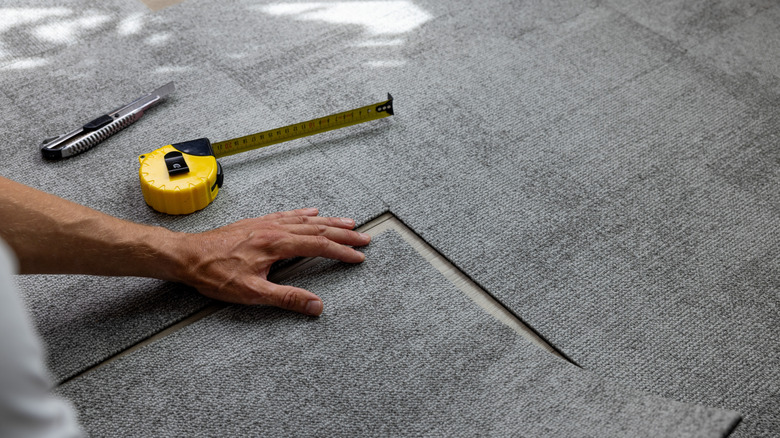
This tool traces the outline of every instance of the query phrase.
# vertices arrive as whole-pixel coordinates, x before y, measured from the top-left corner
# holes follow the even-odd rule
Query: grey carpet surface
[[[88,39],[112,31],[123,37],[137,29],[142,17],[150,11],[140,2],[103,1],[89,0],[55,1],[41,0],[25,1],[19,0],[3,0],[0,4],[0,67],[6,68],[11,64],[17,64],[11,69],[35,69],[46,65],[48,57],[70,46],[82,43]]]
[[[380,73],[370,67],[350,72],[347,82],[330,67],[284,83],[291,90],[299,80],[356,97],[375,89],[404,90],[396,95],[398,114],[392,129],[330,134],[330,141],[313,140],[327,155],[351,169],[387,203],[393,212],[555,345],[588,369],[659,395],[738,410],[746,416],[735,436],[774,436],[780,433],[777,399],[780,389],[780,353],[778,309],[780,222],[777,190],[779,179],[777,96],[773,91],[777,62],[771,51],[754,49],[760,39],[777,42],[776,7],[747,10],[697,28],[658,15],[654,26],[642,27],[619,9],[574,5],[559,9],[560,21],[552,20],[531,28],[504,26],[503,8],[477,17],[468,9],[434,17],[399,46],[383,46],[381,56],[404,61]],[[300,64],[366,58],[356,49],[319,48]],[[271,105],[278,112],[304,109],[306,86]],[[262,62],[237,67],[233,77],[252,91],[246,75]],[[544,10],[545,6],[524,3],[510,20]],[[691,15],[706,18],[705,2]]]
[[[0,71],[0,100],[2,104],[4,140],[0,146],[6,159],[0,165],[1,175],[125,219],[164,226],[181,231],[203,231],[241,219],[284,210],[314,206],[319,207],[322,215],[352,217],[361,224],[385,211],[386,206],[328,158],[304,144],[279,147],[244,157],[224,159],[225,183],[213,205],[194,215],[175,217],[158,214],[146,205],[140,192],[137,173],[138,155],[168,144],[206,136],[214,141],[247,134],[250,130],[286,125],[259,100],[245,91],[217,69],[205,64],[191,70],[167,63],[166,50],[157,45],[158,31],[153,13],[132,11],[107,19],[102,32],[82,36],[78,44],[61,44],[46,50],[45,64],[29,69],[23,57]],[[49,366],[58,381],[68,378],[197,311],[209,302],[189,288],[143,279],[123,279],[56,276],[20,276],[17,280],[49,351]],[[178,87],[167,101],[150,110],[141,120],[80,156],[58,162],[43,161],[37,147],[43,138],[63,133],[131,101],[173,79]],[[122,34],[124,21],[136,20],[135,33]],[[74,4],[72,20],[83,20]],[[40,26],[54,24],[44,18]],[[116,6],[117,14],[127,8]]]
[[[307,205],[319,205],[324,214],[355,217],[362,223],[387,208],[551,342],[588,370],[620,384],[680,401],[739,411],[745,418],[733,436],[780,436],[780,295],[780,165],[777,106],[780,101],[780,5],[773,1],[505,1],[286,2],[213,2],[190,0],[153,14],[134,2],[5,2],[0,25],[0,109],[4,134],[2,174],[121,217],[195,232],[243,217]],[[56,375],[64,377],[200,307],[206,302],[189,290],[148,280],[21,278],[27,299],[49,346]],[[393,118],[225,159],[226,184],[215,204],[200,213],[179,219],[149,211],[137,190],[136,156],[163,144],[206,135],[216,141],[381,100],[387,91],[395,95],[397,114]],[[136,124],[84,155],[62,163],[42,163],[36,146],[42,138],[71,128],[170,80],[177,80],[178,91]],[[113,348],[89,351],[95,339]],[[103,293],[117,298],[103,302],[90,297]],[[95,326],[92,317],[115,313]]]
[[[553,356],[526,341],[475,305],[392,231],[379,235],[367,250],[367,262],[358,266],[325,262],[289,280],[322,295],[328,304],[322,317],[312,318],[268,308],[232,307],[211,315],[168,337],[59,387],[58,392],[74,401],[87,432],[96,436],[351,436],[358,435],[415,436],[423,435],[470,436],[479,435],[544,437],[577,436],[673,437],[722,436],[739,417],[736,413],[669,401],[616,385]]]

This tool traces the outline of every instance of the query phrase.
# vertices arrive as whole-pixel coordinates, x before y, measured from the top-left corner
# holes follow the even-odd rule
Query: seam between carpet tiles
[[[392,215],[392,220],[397,221],[401,230],[405,230],[439,259],[444,262],[443,269],[436,263],[431,263],[426,254],[420,254],[460,290],[468,295],[478,305],[500,321],[513,329],[535,345],[565,360],[578,367],[582,368],[576,361],[548,341],[546,337],[524,321],[518,314],[506,306],[478,282],[471,277],[443,253],[431,245],[397,216],[389,212],[388,215]],[[474,299],[474,292],[483,295],[484,301]],[[402,236],[416,251],[421,252],[415,245],[410,243],[401,231]],[[457,282],[453,280],[453,276],[460,277]],[[498,311],[503,317],[493,312]],[[452,276],[446,271],[454,272]],[[463,289],[472,289],[471,291]]]
[[[432,246],[410,227],[389,210],[374,219],[366,223],[356,230],[375,236],[390,230],[396,231],[403,239],[410,246],[459,290],[465,294],[478,306],[536,346],[580,368],[580,365],[558,348],[552,345],[549,341],[514,312],[505,306],[492,294],[485,289],[442,253]],[[291,266],[282,275],[287,278],[296,272],[322,262],[323,258],[310,258],[302,261],[298,264]]]
[[[676,54],[669,58],[666,64],[676,58],[687,60],[703,71],[716,73],[718,77],[717,82],[730,81],[734,81],[731,75],[716,65],[709,64],[702,61],[702,58],[713,59],[705,55],[699,57],[689,54],[690,51],[679,43],[672,40],[653,29],[637,21],[608,3],[602,3],[601,6],[629,21],[660,39],[666,44],[675,49]],[[762,87],[757,87],[751,84],[750,88],[755,88],[754,98],[763,100],[768,105],[776,105],[780,99],[780,95],[769,92],[775,99],[766,96],[766,90]],[[736,22],[728,27],[725,31],[733,29],[751,19],[774,8],[780,8],[776,5],[763,8],[761,11],[750,17],[745,17],[741,20]],[[698,42],[694,47],[699,47],[716,38],[718,35],[713,35]],[[641,74],[623,83],[628,83],[641,76]],[[723,87],[724,91],[730,92],[730,87]],[[710,78],[714,83],[716,79]],[[648,73],[654,70],[656,69],[650,69]]]
[[[165,337],[195,322],[229,306],[229,303],[216,301],[212,301],[194,312],[177,319],[167,326],[132,344],[124,347],[120,349],[111,356],[105,359],[97,361],[91,364],[85,369],[72,374],[59,381],[56,386],[62,385],[81,376],[99,368],[123,356],[131,353],[157,340]],[[285,266],[274,272],[269,275],[269,280],[276,282],[281,281],[308,266],[318,259],[306,258],[297,258],[289,266]],[[375,221],[379,220],[382,216],[387,214],[387,212],[383,212],[360,225],[359,229],[366,226]]]
[[[200,309],[177,320],[171,324],[159,330],[129,346],[121,349],[111,356],[105,359],[95,362],[85,369],[75,373],[59,381],[56,386],[62,385],[70,381],[78,378],[107,364],[123,356],[131,353],[149,344],[165,337],[197,321],[231,305],[225,302],[213,301]],[[310,265],[317,259],[305,258],[299,258],[290,265],[283,267],[269,275],[269,280],[276,282],[283,280],[288,277]],[[376,220],[386,213],[381,213],[370,220],[365,222],[362,226]]]
[[[739,418],[736,419],[730,428],[726,430],[723,436],[725,438],[732,436],[732,435],[740,424],[742,424],[743,420],[743,414],[740,414]]]
[[[478,306],[536,346],[579,367],[577,363],[560,350],[552,345],[539,333],[525,322],[515,313],[506,307],[440,252],[433,247],[390,211],[386,211],[361,225],[355,230],[375,236],[389,230],[396,231],[403,239],[409,245],[459,290],[465,294]],[[84,370],[62,380],[56,386],[62,385],[104,366],[149,344],[176,332],[181,329],[231,305],[232,304],[215,301],[197,311],[178,320],[165,328],[101,361]],[[303,258],[268,276],[271,281],[280,282],[305,269],[324,261],[322,258]]]
[[[225,304],[215,301],[204,306],[192,313],[182,316],[160,330],[153,332],[146,337],[128,346],[124,346],[116,351],[113,355],[106,359],[96,361],[92,363],[85,369],[73,373],[58,381],[54,387],[58,387],[85,374],[98,368],[120,357],[138,349],[145,345],[176,331],[181,328],[218,310],[226,306]]]

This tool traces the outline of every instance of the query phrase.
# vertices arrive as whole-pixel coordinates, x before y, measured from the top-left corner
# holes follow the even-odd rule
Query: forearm
[[[128,222],[34,189],[4,178],[0,178],[0,235],[13,249],[19,261],[21,273],[41,273],[142,276],[175,280],[175,274],[182,269],[180,258],[176,253],[182,236],[166,229]]]
[[[0,177],[0,235],[14,251],[19,261],[21,273],[45,273],[151,277],[188,284],[207,296],[235,303],[272,305],[312,315],[319,315],[323,309],[321,299],[309,291],[293,287],[274,284],[267,279],[272,264],[280,259],[296,257],[327,257],[351,263],[361,263],[366,256],[351,247],[369,244],[370,236],[352,231],[355,224],[350,218],[320,217],[316,208],[287,211],[244,220],[207,232],[193,234],[177,233],[163,228],[143,225],[122,220]]]

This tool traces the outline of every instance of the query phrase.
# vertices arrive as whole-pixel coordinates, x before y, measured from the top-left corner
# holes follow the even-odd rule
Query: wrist
[[[177,282],[183,282],[187,276],[190,257],[187,243],[189,234],[185,233],[172,231],[161,227],[156,227],[150,233],[146,240],[145,251],[151,256],[145,257],[144,270],[142,276]]]

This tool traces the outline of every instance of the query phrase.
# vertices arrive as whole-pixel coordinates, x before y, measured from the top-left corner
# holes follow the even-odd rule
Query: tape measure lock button
[[[190,172],[189,171],[189,168],[181,152],[177,151],[173,151],[167,153],[164,158],[169,175],[173,176]]]

